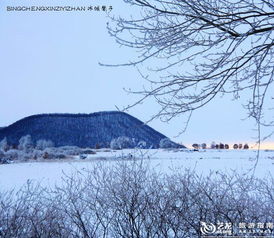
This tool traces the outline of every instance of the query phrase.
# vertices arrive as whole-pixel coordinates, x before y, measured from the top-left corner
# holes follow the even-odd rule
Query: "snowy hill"
[[[123,136],[134,138],[137,143],[140,141],[145,141],[147,149],[148,147],[158,148],[160,140],[167,137],[153,129],[134,117],[122,112],[114,111],[109,112],[100,112],[89,114],[43,114],[30,116],[18,121],[11,125],[0,130],[0,140],[6,137],[9,144],[17,145],[20,138],[28,134],[32,137],[33,141],[44,139],[53,141],[56,146],[72,145],[82,147],[96,147],[96,145],[102,147],[108,147],[112,139]],[[184,147],[179,145],[178,145],[178,147]]]

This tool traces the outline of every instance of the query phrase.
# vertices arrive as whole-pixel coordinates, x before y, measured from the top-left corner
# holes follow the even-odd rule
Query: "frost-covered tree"
[[[191,146],[195,149],[199,149],[200,147],[198,143],[195,143]]]
[[[142,149],[147,147],[147,143],[144,141],[139,141],[137,145],[137,149],[138,148]]]
[[[171,140],[168,138],[163,138],[165,139],[161,139],[159,145],[160,148],[170,148],[171,146]]]
[[[206,143],[202,143],[201,146],[202,149],[206,149],[207,148],[207,144]]]
[[[18,149],[20,150],[24,150],[27,151],[33,148],[34,148],[34,143],[33,145],[32,139],[30,135],[26,135],[26,136],[21,137],[19,141]]]
[[[36,149],[41,150],[43,150],[47,148],[54,147],[54,143],[50,140],[41,139],[37,141],[36,144]]]
[[[179,147],[178,144],[177,144],[173,142],[168,138],[164,138],[160,140],[159,145],[160,148],[177,148]]]
[[[8,151],[7,151],[4,156],[5,159],[10,160],[25,160],[25,156],[26,156],[29,154],[24,151],[21,151],[16,149],[12,149]]]
[[[9,146],[7,142],[7,138],[5,137],[4,139],[0,141],[0,150],[4,151],[5,153],[9,148]]]
[[[113,138],[110,144],[111,149],[119,149],[130,148],[134,148],[135,146],[134,140],[131,138],[124,136],[119,137],[114,139]]]

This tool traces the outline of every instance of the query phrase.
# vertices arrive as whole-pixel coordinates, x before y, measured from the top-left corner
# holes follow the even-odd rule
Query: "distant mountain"
[[[61,146],[70,145],[82,147],[90,147],[94,148],[97,144],[101,147],[109,147],[111,140],[118,137],[123,136],[134,138],[136,142],[145,140],[147,148],[151,147],[158,148],[160,140],[167,137],[146,125],[136,118],[126,113],[115,111],[111,111],[109,112],[100,112],[89,114],[43,114],[30,116],[20,120],[11,125],[0,130],[0,140],[6,137],[9,144],[17,145],[19,140],[21,137],[30,134],[34,142],[40,139],[52,140],[56,146]],[[185,147],[180,145],[173,143],[179,147]]]

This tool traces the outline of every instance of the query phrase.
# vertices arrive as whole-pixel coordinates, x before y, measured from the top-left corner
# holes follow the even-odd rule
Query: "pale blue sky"
[[[0,126],[6,126],[22,118],[33,114],[44,113],[88,113],[107,110],[115,110],[115,105],[121,108],[134,101],[137,98],[124,92],[123,88],[140,88],[143,83],[137,71],[130,67],[110,68],[99,66],[98,62],[114,63],[123,62],[127,59],[134,56],[134,52],[129,49],[120,48],[108,34],[106,28],[107,17],[103,12],[87,12],[83,13],[75,12],[6,12],[6,5],[76,5],[80,6],[95,5],[113,5],[113,13],[132,10],[124,7],[122,1],[113,0],[97,1],[68,0],[64,1],[50,0],[41,1],[29,0],[0,0],[0,78],[1,82],[0,119]],[[231,101],[231,97],[226,97],[212,103],[194,114],[186,132],[178,137],[174,138],[182,128],[184,124],[183,118],[178,118],[167,124],[157,120],[148,124],[176,141],[186,144],[216,141],[228,143],[254,141],[254,122],[250,120],[241,120],[246,117],[246,113],[239,102]],[[148,120],[157,107],[152,100],[146,103],[130,110],[129,113],[144,121]]]

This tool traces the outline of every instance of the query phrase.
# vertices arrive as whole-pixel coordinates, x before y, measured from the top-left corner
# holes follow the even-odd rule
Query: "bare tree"
[[[193,111],[202,107],[214,99],[218,95],[231,94],[233,99],[239,99],[242,94],[247,98],[243,103],[248,111],[248,116],[256,119],[258,125],[274,125],[274,121],[267,120],[264,113],[268,110],[265,102],[273,99],[271,92],[274,70],[274,31],[274,0],[235,0],[226,0],[218,1],[206,0],[202,1],[188,0],[123,0],[133,6],[139,13],[129,17],[112,17],[112,22],[108,26],[108,30],[120,45],[136,49],[139,53],[139,57],[124,64],[119,64],[115,66],[136,66],[143,77],[149,81],[150,85],[139,91],[134,92],[142,95],[139,101],[129,107],[136,105],[151,97],[156,99],[161,108],[156,116],[165,120],[169,120],[179,115]]]
[[[193,150],[198,150],[200,148],[199,144],[195,143],[191,146],[195,149]]]
[[[207,148],[207,144],[206,143],[202,143],[201,145],[202,149],[206,149]]]
[[[233,237],[243,235],[237,228],[239,223],[255,223],[272,224],[270,229],[261,229],[254,233],[255,229],[244,236],[252,236],[269,237],[273,234],[274,202],[273,177],[267,176],[261,179],[229,171],[231,173],[213,172],[205,176],[200,175],[189,169],[175,168],[166,174],[153,169],[150,164],[144,161],[133,160],[129,162],[121,161],[112,166],[104,164],[97,164],[92,168],[79,171],[75,174],[64,178],[62,185],[51,189],[32,182],[25,185],[20,191],[0,192],[0,238],[32,238],[36,237],[73,238],[106,238],[110,237],[117,238],[161,238],[165,237],[176,238],[196,238],[201,237],[200,228],[200,222],[220,222],[233,224]]]
[[[215,149],[216,147],[216,143],[214,142],[212,142],[210,147],[211,149]]]

